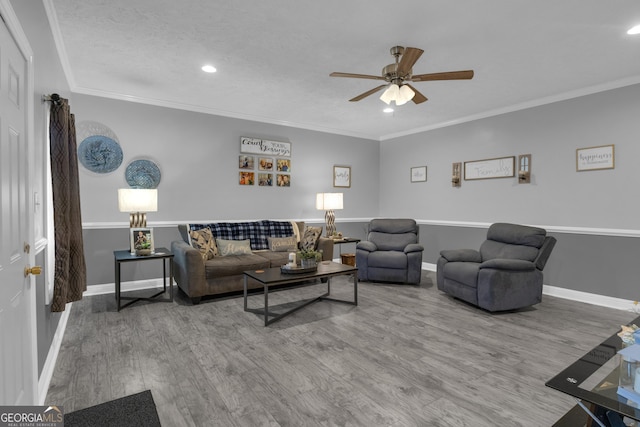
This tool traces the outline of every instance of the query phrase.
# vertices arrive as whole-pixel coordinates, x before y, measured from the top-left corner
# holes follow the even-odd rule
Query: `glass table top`
[[[622,360],[622,356],[617,354],[623,347],[622,339],[617,335],[618,331],[546,383],[547,386],[570,395],[585,402],[589,402],[601,407],[609,409],[633,419],[640,421],[640,393],[634,393],[634,386],[636,369],[640,369],[640,362],[630,363]],[[640,325],[640,316],[628,324]],[[640,371],[636,388],[640,391]],[[623,395],[618,393],[620,386],[624,386]],[[632,393],[625,393],[626,389]]]

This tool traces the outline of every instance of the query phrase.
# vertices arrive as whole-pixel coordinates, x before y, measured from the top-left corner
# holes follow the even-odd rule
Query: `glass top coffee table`
[[[323,300],[339,302],[353,305],[357,305],[357,268],[353,266],[328,261],[324,261],[317,264],[317,270],[303,273],[282,273],[281,267],[244,271],[244,311],[257,313],[264,315],[264,327],[312,303]],[[305,300],[299,305],[285,312],[277,314],[269,312],[268,297],[270,288],[282,285],[308,284],[317,284],[316,279],[324,279],[327,278],[327,292],[315,298],[309,300]],[[353,275],[354,296],[353,301],[349,301],[331,298],[329,297],[331,289],[331,278],[340,275]],[[263,285],[264,295],[264,308],[260,309],[248,308],[248,280],[254,280]]]
[[[621,368],[620,357],[616,353],[622,349],[622,340],[617,334],[619,330],[604,341],[546,383],[547,386],[575,397],[580,407],[592,418],[599,413],[609,410],[635,420],[640,420],[640,401],[636,403],[618,394],[618,387],[620,383]],[[629,323],[640,326],[640,316]],[[561,423],[562,419],[554,426],[575,425],[567,423]],[[607,426],[596,420],[595,425]]]

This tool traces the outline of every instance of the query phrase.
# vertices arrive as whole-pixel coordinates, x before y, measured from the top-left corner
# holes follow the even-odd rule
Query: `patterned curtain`
[[[52,94],[50,121],[50,145],[54,216],[55,260],[54,289],[51,309],[54,313],[64,311],[67,303],[80,300],[86,288],[86,268],[83,245],[79,184],[76,136],[74,115],[70,113],[68,100]]]

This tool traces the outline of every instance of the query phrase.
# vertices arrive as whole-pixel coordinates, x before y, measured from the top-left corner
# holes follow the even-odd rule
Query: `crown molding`
[[[401,132],[381,136],[379,141],[384,141],[423,132],[456,125],[468,122],[505,114],[531,108],[563,101],[628,86],[634,85],[640,83],[640,76],[636,76],[627,78],[566,92],[521,103],[501,108],[491,110],[453,120],[422,127],[416,128]]]

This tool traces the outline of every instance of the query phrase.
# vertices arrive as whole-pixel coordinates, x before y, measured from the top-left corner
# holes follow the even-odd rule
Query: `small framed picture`
[[[253,170],[254,168],[254,156],[240,155],[239,158],[239,167],[240,169],[244,169]]]
[[[258,169],[262,171],[272,171],[273,169],[273,158],[269,158],[259,157],[258,164]]]
[[[276,178],[277,180],[277,186],[280,187],[290,187],[290,175],[286,174],[277,174]]]
[[[153,228],[130,228],[130,247],[132,253],[143,253],[150,254],[154,252],[154,247]]]
[[[277,171],[280,172],[291,172],[291,160],[289,159],[277,159],[276,161],[277,167]]]
[[[345,187],[349,188],[351,185],[351,167],[347,166],[334,166],[333,171],[333,187]]]
[[[255,177],[255,173],[253,172],[239,172],[239,184],[242,185],[254,185]]]
[[[410,170],[410,178],[411,182],[423,182],[427,181],[427,167],[425,166],[420,166],[418,167],[411,167]]]
[[[261,186],[273,186],[273,174],[269,173],[259,173],[258,176],[258,185]]]

